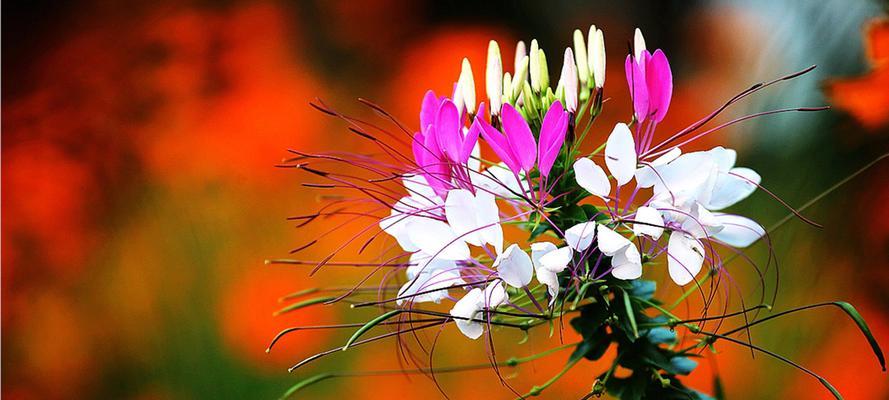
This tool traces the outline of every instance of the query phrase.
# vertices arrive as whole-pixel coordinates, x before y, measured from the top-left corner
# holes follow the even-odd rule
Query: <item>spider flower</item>
[[[379,306],[388,312],[362,326],[342,349],[395,336],[407,357],[416,362],[413,351],[404,347],[403,333],[453,324],[462,335],[474,340],[488,334],[489,357],[494,361],[493,332],[495,328],[528,330],[579,311],[569,323],[583,338],[568,363],[603,357],[610,343],[618,343],[611,369],[598,376],[591,395],[645,393],[654,398],[702,398],[700,393],[682,385],[677,378],[694,370],[696,350],[735,332],[709,334],[696,322],[707,323],[710,298],[701,318],[682,322],[654,298],[656,282],[643,280],[654,269],[665,268],[671,282],[681,286],[692,285],[682,298],[703,289],[708,278],[716,289],[723,275],[729,275],[723,253],[744,255],[743,250],[766,236],[766,230],[752,219],[725,211],[760,189],[761,175],[749,168],[737,166],[737,151],[718,146],[706,151],[683,152],[683,147],[703,136],[740,121],[780,112],[816,110],[807,108],[775,110],[744,117],[707,129],[702,128],[730,105],[759,90],[807,71],[751,87],[691,126],[663,137],[656,127],[667,115],[672,94],[672,73],[666,55],[660,49],[650,53],[638,28],[624,67],[634,109],[633,118],[606,128],[594,123],[604,105],[605,61],[603,32],[592,25],[585,42],[580,29],[573,33],[573,48],[566,48],[557,88],[551,88],[545,53],[536,40],[518,43],[512,72],[505,71],[497,42],[489,42],[485,79],[490,114],[483,103],[476,104],[474,79],[469,59],[464,61],[450,98],[427,91],[420,104],[420,127],[407,140],[376,125],[348,118],[320,105],[316,107],[347,122],[352,131],[380,146],[386,156],[297,153],[289,165],[331,182],[306,184],[316,188],[349,190],[364,195],[358,199],[338,197],[315,214],[298,218],[310,222],[320,217],[348,216],[353,221],[371,219],[369,224],[315,266],[314,272],[331,265],[374,268],[359,284],[338,296],[295,305],[349,301],[352,307]],[[359,252],[371,249],[371,242],[383,242],[378,264],[334,262],[340,250],[367,236]],[[698,345],[677,350],[674,329],[681,326],[703,336]],[[354,341],[378,324],[395,326],[394,332]],[[630,377],[608,382],[617,365],[632,369]],[[350,173],[325,171],[317,167],[326,163],[342,163]],[[404,132],[411,132],[378,106],[368,104]],[[363,285],[382,271],[386,271],[377,288]],[[299,363],[294,368],[331,353],[332,349]],[[581,145],[591,141],[592,154],[581,152]],[[369,292],[377,295],[376,300],[357,300]],[[745,315],[750,309],[724,316]],[[367,131],[384,132],[383,139]],[[408,156],[398,146],[411,147]],[[293,253],[313,245],[316,239]]]

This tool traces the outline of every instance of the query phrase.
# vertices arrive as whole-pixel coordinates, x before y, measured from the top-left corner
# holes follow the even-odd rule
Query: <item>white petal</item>
[[[406,274],[409,279],[413,279],[418,275],[424,273],[431,273],[437,271],[457,271],[457,265],[455,261],[444,259],[440,257],[432,258],[432,256],[420,251],[411,254],[409,261],[410,266],[407,267]]]
[[[402,179],[403,184],[411,197],[415,197],[431,199],[437,197],[433,189],[429,185],[424,176],[416,175],[405,175]]]
[[[668,246],[668,272],[673,281],[679,285],[684,285],[694,280],[694,278],[701,269],[704,259],[704,249],[702,245],[698,240],[680,232],[675,232],[670,235]]]
[[[532,263],[535,269],[541,268],[540,258],[551,251],[557,249],[556,245],[550,242],[535,242],[530,245],[531,253]]]
[[[678,158],[681,154],[680,148],[675,147],[650,163],[643,163],[643,166],[636,170],[635,176],[638,186],[644,188],[652,187],[659,182],[659,168]]]
[[[413,218],[404,226],[404,232],[412,243],[420,250],[428,254],[448,260],[464,260],[470,258],[470,252],[468,247],[464,241],[458,238],[449,225],[441,221],[425,218]]]
[[[530,282],[533,275],[533,266],[530,256],[526,253],[516,244],[512,244],[496,259],[493,265],[498,270],[498,274],[508,285],[518,288],[527,286]]]
[[[637,159],[633,137],[627,125],[623,123],[617,123],[611,133],[606,143],[605,152],[605,159],[606,165],[612,175],[616,180],[619,186],[627,183],[632,179],[636,169]]]
[[[485,171],[478,174],[471,174],[473,183],[480,187],[492,192],[498,196],[504,198],[515,198],[522,193],[522,187],[514,174],[502,163],[488,167]],[[518,176],[523,179],[523,173]]]
[[[458,301],[457,301],[449,314],[460,319],[455,319],[455,323],[460,331],[466,336],[474,340],[479,338],[484,333],[484,326],[482,322],[466,320],[466,318],[476,318],[478,313],[481,309],[480,305],[483,297],[482,291],[478,288],[474,288]]]
[[[756,190],[761,180],[760,175],[751,169],[747,168],[733,168],[726,173],[720,173],[716,180],[712,194],[706,207],[711,210],[719,210],[730,206],[747,197]]]
[[[581,223],[573,226],[565,231],[565,240],[569,247],[579,252],[586,250],[591,245],[595,235],[595,222],[590,221],[590,222]]]
[[[598,243],[598,247],[601,252],[608,256],[612,256],[628,246],[632,246],[632,242],[628,239],[609,228],[604,225],[598,225],[597,229]]]
[[[500,219],[499,212],[494,194],[479,189],[475,198],[475,203],[476,221],[479,237],[482,242],[493,245],[498,255],[503,251],[503,232],[500,223]]]
[[[470,157],[467,161],[467,166],[471,171],[476,173],[480,171],[481,162],[480,155],[480,142],[476,142],[476,143],[471,152]]]
[[[538,270],[543,269],[555,272],[560,272],[564,270],[572,260],[573,256],[573,250],[569,247],[565,246],[551,251],[543,255],[540,259],[540,265]]]
[[[662,167],[657,168],[658,176],[654,188],[655,195],[662,194],[668,194],[672,197],[680,197],[693,198],[700,201],[702,196],[709,198],[715,184],[715,180],[718,175],[718,167],[712,156],[706,152],[695,152],[682,155],[675,160]]]
[[[388,217],[383,218],[379,223],[380,228],[385,232],[395,238],[404,251],[413,252],[419,250],[419,247],[411,240],[407,230],[405,228],[410,220],[425,218],[408,215],[393,209]]]
[[[502,283],[497,283],[486,286],[482,300],[482,306],[485,308],[495,308],[507,301],[508,295]]]
[[[681,225],[682,229],[692,236],[699,239],[712,236],[723,229],[722,224],[716,219],[712,213],[699,203],[694,203],[691,209],[691,217],[684,220]]]
[[[726,172],[730,170],[734,165],[736,161],[737,154],[735,150],[723,148],[722,146],[717,146],[707,152],[714,158],[712,159],[717,163],[720,172]]]
[[[576,160],[573,166],[577,183],[583,188],[592,194],[603,198],[610,195],[611,185],[604,170],[589,158],[584,157]]]
[[[715,214],[715,218],[723,225],[724,229],[713,237],[718,240],[731,246],[741,248],[749,246],[761,238],[766,233],[763,227],[751,219],[736,215],[726,214]]]
[[[656,240],[660,237],[664,229],[664,221],[659,211],[651,207],[645,206],[637,208],[634,220],[638,222],[638,223],[633,224],[633,231],[636,236],[646,235]]]
[[[445,213],[448,223],[455,233],[468,243],[477,246],[482,246],[484,243],[477,229],[476,199],[470,191],[463,189],[456,189],[448,192],[447,199],[445,203]]]
[[[552,299],[550,305],[554,301],[559,289],[559,282],[557,273],[544,269],[539,269],[536,274],[536,278],[538,282],[547,286],[548,292]]]
[[[456,270],[441,270],[433,272],[420,274],[415,278],[410,280],[401,287],[398,294],[397,304],[401,305],[406,302],[416,303],[429,302],[439,303],[443,299],[447,297],[448,293],[447,288],[465,283]],[[418,292],[423,294],[416,295]]]
[[[612,258],[612,275],[616,278],[624,280],[630,280],[639,278],[642,274],[642,266],[641,257],[639,252],[635,245],[628,246],[622,251],[617,252]]]

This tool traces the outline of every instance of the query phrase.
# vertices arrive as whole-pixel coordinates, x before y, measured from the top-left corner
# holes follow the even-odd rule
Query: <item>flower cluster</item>
[[[497,42],[490,42],[486,78],[491,116],[486,115],[485,103],[477,104],[472,70],[467,59],[451,99],[427,92],[420,111],[421,130],[413,135],[413,154],[417,169],[403,179],[406,195],[379,224],[410,256],[406,282],[397,294],[399,303],[439,302],[450,297],[449,288],[462,286],[470,289],[454,304],[451,314],[462,319],[455,324],[468,338],[480,338],[483,324],[477,314],[510,302],[503,284],[518,291],[528,290],[533,278],[546,287],[552,305],[560,294],[560,273],[577,281],[589,278],[595,280],[609,274],[618,279],[631,280],[643,276],[643,263],[664,256],[671,279],[680,286],[693,282],[707,260],[716,268],[714,245],[747,247],[765,234],[763,227],[746,217],[717,212],[749,196],[760,184],[760,176],[751,169],[735,167],[736,152],[722,147],[683,154],[679,146],[653,143],[656,124],[667,114],[672,93],[672,74],[665,54],[659,49],[650,54],[640,31],[636,31],[635,50],[626,60],[627,81],[633,96],[635,120],[615,125],[600,151],[578,156],[577,147],[566,139],[578,119],[577,98],[594,99],[604,80],[604,50],[601,30],[592,27],[588,49],[579,30],[575,35],[576,59],[571,48],[566,49],[561,77],[555,90],[548,86],[546,56],[534,40],[526,56],[523,42],[518,43],[515,75],[503,74]],[[531,221],[551,228],[546,238],[525,244],[504,242],[502,223],[527,224]],[[553,222],[549,215],[559,212],[565,199],[597,205],[595,215],[567,227]],[[480,158],[480,139],[489,146],[500,162]]]
[[[476,340],[495,328],[529,329],[576,312],[570,324],[583,338],[568,361],[568,368],[583,359],[599,359],[613,343],[618,351],[610,369],[597,377],[590,394],[610,393],[621,398],[708,398],[682,385],[677,376],[692,372],[697,350],[721,339],[762,351],[758,346],[729,337],[769,318],[748,322],[758,310],[771,308],[767,303],[710,317],[710,295],[699,319],[681,319],[654,296],[656,282],[642,278],[664,268],[674,284],[687,287],[676,304],[711,281],[716,288],[726,271],[721,249],[743,256],[742,249],[766,237],[767,230],[749,218],[723,211],[760,189],[760,175],[751,169],[736,166],[736,151],[722,147],[684,153],[682,148],[701,137],[738,122],[764,115],[821,108],[780,109],[746,116],[709,128],[703,128],[727,107],[753,93],[812,69],[753,86],[686,129],[663,136],[657,129],[668,113],[673,92],[672,71],[666,55],[660,48],[650,53],[638,28],[624,66],[634,109],[631,119],[600,130],[594,123],[603,109],[606,62],[603,33],[593,25],[587,35],[575,30],[573,48],[565,48],[559,80],[554,88],[550,85],[547,57],[536,41],[517,43],[513,72],[505,72],[498,43],[490,41],[485,74],[486,103],[478,101],[472,65],[466,60],[449,96],[428,91],[421,101],[418,130],[411,132],[376,105],[365,103],[394,122],[407,136],[405,153],[366,131],[382,128],[340,114],[320,104],[315,107],[348,123],[352,131],[380,146],[392,161],[333,153],[313,154],[299,152],[284,166],[298,168],[332,181],[328,184],[305,184],[314,188],[358,190],[366,198],[353,200],[338,198],[315,214],[296,218],[312,222],[336,204],[350,208],[341,214],[374,221],[315,266],[314,272],[328,265],[374,267],[361,283],[335,297],[322,297],[293,304],[282,312],[321,303],[349,302],[352,307],[377,306],[386,313],[362,325],[343,348],[451,323],[465,336]],[[373,232],[361,250],[382,235],[395,238],[376,264],[333,262],[335,254],[366,232]],[[705,331],[705,323],[743,314],[747,323],[730,331]],[[329,162],[345,164],[372,177],[323,171],[317,166]],[[703,338],[687,348],[678,348],[677,326]],[[359,337],[378,325],[394,325],[396,331],[358,341]],[[362,285],[383,268],[389,271],[377,288]],[[836,303],[870,335],[851,305]],[[627,379],[612,376],[618,365],[633,371]],[[601,142],[589,144],[586,139],[590,131],[603,133]],[[357,301],[364,292],[379,294],[377,301]],[[293,368],[336,351],[332,349],[305,360]],[[277,263],[313,264],[295,260],[273,260]],[[537,395],[545,386],[531,389]]]

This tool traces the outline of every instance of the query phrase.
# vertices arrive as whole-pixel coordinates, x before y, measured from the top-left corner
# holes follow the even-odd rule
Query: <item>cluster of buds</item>
[[[541,112],[545,110],[556,100],[560,101],[568,112],[572,114],[577,113],[578,101],[586,102],[596,90],[601,90],[605,81],[605,65],[606,61],[603,32],[594,25],[589,28],[586,43],[582,31],[574,30],[574,47],[565,48],[561,74],[554,90],[550,85],[549,68],[545,51],[540,49],[536,39],[530,42],[530,50],[522,40],[516,44],[513,73],[505,72],[499,44],[493,40],[489,42],[485,75],[485,88],[491,115],[496,117],[501,114],[502,106],[508,104],[519,110],[526,119],[533,117],[539,119]],[[466,111],[474,115],[476,94],[473,73],[469,60],[464,58],[460,76],[454,87],[453,97],[455,103],[459,106],[465,103]]]

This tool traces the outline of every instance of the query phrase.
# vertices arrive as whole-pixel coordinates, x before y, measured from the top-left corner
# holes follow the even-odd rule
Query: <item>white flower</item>
[[[595,227],[596,223],[591,221],[590,222],[586,222],[575,225],[565,231],[565,240],[569,247],[570,247],[576,251],[581,252],[587,249],[592,244],[596,231]]]
[[[636,170],[635,176],[638,186],[644,188],[648,188],[654,186],[659,180],[657,169],[662,166],[678,158],[681,154],[680,148],[676,147],[649,163],[643,162],[643,166]]]
[[[612,275],[619,279],[629,280],[639,278],[642,273],[641,255],[635,245],[628,239],[602,224],[597,226],[598,247],[601,252],[606,255],[612,257]]]
[[[486,72],[486,93],[490,103],[491,111],[491,115],[499,115],[500,109],[502,104],[503,84],[503,69],[501,56],[499,46],[495,40],[490,40],[488,50]]]
[[[443,259],[454,260],[464,260],[470,258],[470,252],[466,242],[446,223],[438,220],[422,217],[417,218],[410,218],[405,225],[402,233],[417,249],[422,251],[427,254],[432,254]]]
[[[632,179],[636,170],[637,157],[634,140],[628,126],[623,123],[617,123],[606,142],[605,153],[605,163],[612,175],[616,180],[619,186],[626,184]]]
[[[405,175],[402,180],[409,195],[400,199],[393,207],[389,217],[382,218],[379,225],[382,230],[396,239],[404,251],[413,252],[420,249],[410,240],[409,232],[405,229],[410,221],[420,219],[427,219],[440,216],[440,212],[435,208],[441,205],[441,200],[434,192],[423,177],[418,175]]]
[[[525,287],[530,283],[533,273],[533,267],[531,257],[526,253],[516,244],[511,244],[503,253],[498,256],[492,265],[497,269],[499,277],[509,285],[518,288]]]
[[[634,219],[637,223],[633,224],[633,231],[635,235],[640,236],[645,235],[650,237],[655,240],[659,239],[663,232],[664,228],[664,221],[659,211],[651,207],[645,206],[637,208]]]
[[[594,195],[604,199],[610,194],[611,189],[611,185],[606,174],[602,168],[589,158],[583,157],[575,161],[573,167],[578,185]]]
[[[482,322],[473,320],[483,308],[483,294],[482,290],[478,288],[474,288],[456,303],[450,311],[450,315],[457,317],[455,323],[460,331],[466,336],[473,340],[478,338],[484,333],[484,326]]]
[[[547,242],[540,242],[531,244],[533,264],[534,264],[536,278],[540,283],[545,285],[551,298],[550,305],[552,305],[556,299],[559,289],[558,273],[562,272],[569,264],[573,257],[573,250],[569,247],[557,248],[554,244]]]
[[[715,146],[712,150],[682,154],[677,147],[636,171],[637,183],[642,187],[654,187],[655,197],[680,197],[693,199],[709,210],[720,210],[730,206],[747,197],[754,192],[761,179],[758,173],[748,168],[735,168],[736,151]]]
[[[690,283],[701,269],[704,261],[704,248],[699,240],[682,232],[677,231],[670,234],[667,251],[668,257],[668,271],[671,278],[675,283],[681,286]]]
[[[480,190],[474,195],[466,189],[455,189],[449,191],[445,205],[445,213],[448,223],[455,234],[467,243],[477,246],[483,246],[487,244],[493,245],[498,254],[502,251],[503,241],[503,232],[500,224],[499,214],[494,195],[488,192]]]
[[[448,288],[453,286],[466,284],[460,275],[456,262],[439,258],[434,258],[422,252],[411,254],[410,265],[407,269],[408,282],[401,287],[398,293],[396,302],[399,306],[406,302],[418,303],[425,302],[433,302],[438,303],[448,295]]]
[[[479,338],[484,333],[484,323],[478,314],[486,308],[494,308],[505,302],[507,298],[505,290],[500,283],[487,286],[483,292],[480,288],[475,288],[470,291],[459,300],[450,311],[450,315],[455,316],[455,323],[460,331],[466,336],[474,340]]]

